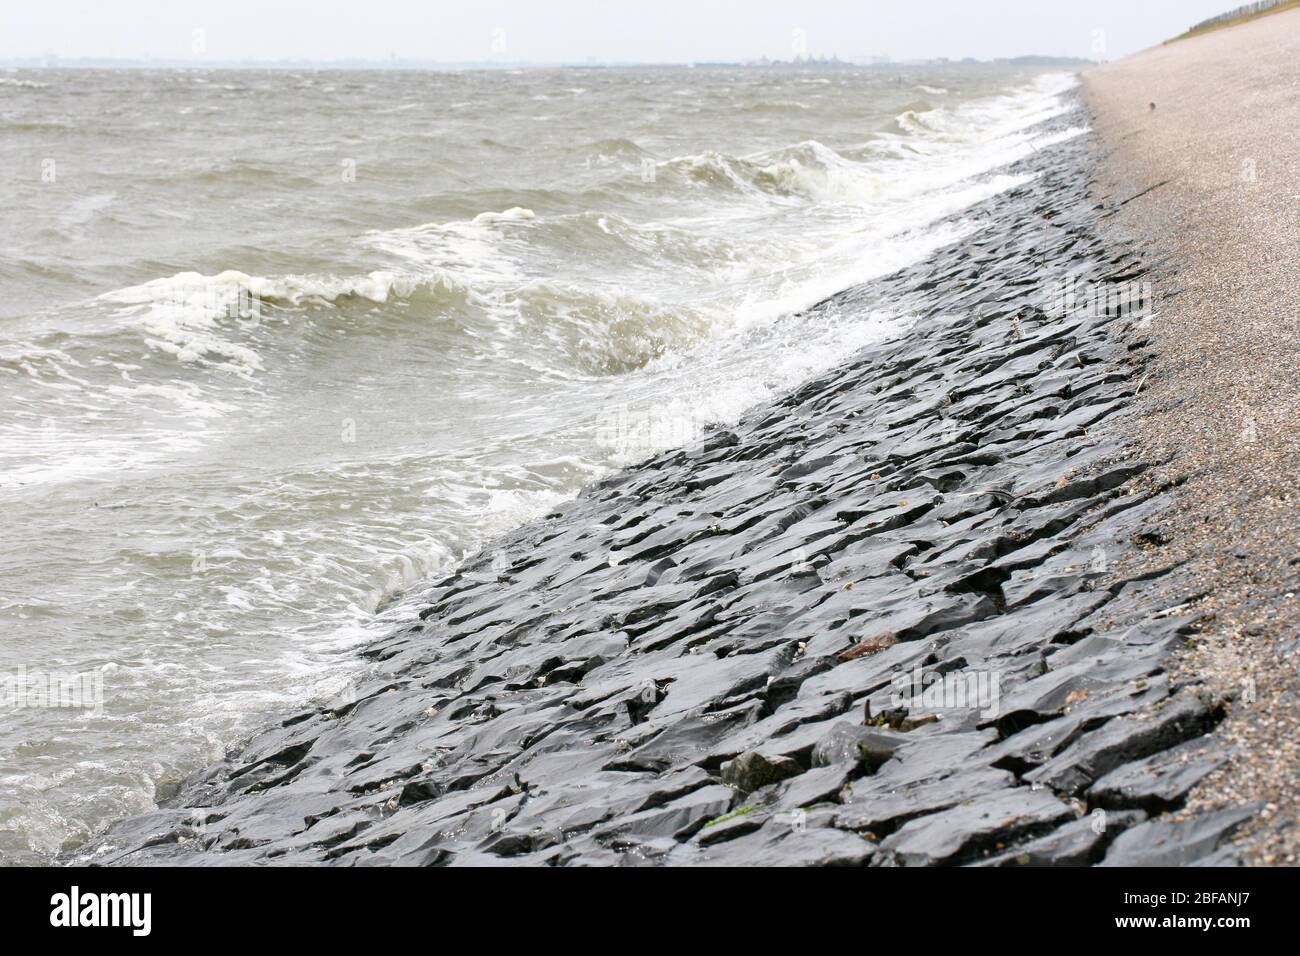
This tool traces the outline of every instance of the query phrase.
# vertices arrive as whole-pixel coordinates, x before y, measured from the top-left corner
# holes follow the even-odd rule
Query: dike
[[[73,859],[107,864],[542,865],[983,865],[1229,862],[1223,842],[1251,811],[1226,811],[1176,822],[1166,817],[1225,757],[1207,734],[1224,717],[1225,703],[1194,682],[1173,682],[1165,662],[1185,638],[1185,619],[1159,601],[1178,567],[1124,569],[1158,541],[1172,489],[1133,480],[1147,471],[1118,428],[1143,378],[1141,300],[1110,293],[1140,286],[1145,272],[1138,250],[1111,236],[1106,223],[1124,197],[1101,196],[1089,181],[1090,135],[1038,150],[1009,171],[1037,177],[966,212],[982,229],[923,263],[816,305],[827,323],[852,310],[887,309],[916,316],[909,328],[691,446],[657,456],[599,483],[546,517],[516,530],[424,592],[419,618],[364,651],[371,672],[347,703],[301,712],[260,733],[227,760],[191,778],[160,810],[124,821]],[[1087,122],[1079,109],[1042,130]]]

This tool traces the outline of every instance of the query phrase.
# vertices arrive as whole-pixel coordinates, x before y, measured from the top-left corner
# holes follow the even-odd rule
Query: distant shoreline
[[[637,62],[573,62],[487,61],[446,62],[396,59],[388,60],[295,61],[273,60],[169,60],[89,58],[20,58],[0,59],[0,70],[121,69],[204,70],[220,69],[241,70],[343,70],[370,71],[404,70],[437,72],[519,70],[640,69],[697,69],[850,70],[982,65],[1003,67],[1008,66],[1079,68],[1095,65],[1096,61],[1083,58],[1027,55],[1015,57],[980,60],[970,58],[955,60],[944,58],[909,60],[873,58],[869,61],[820,59],[798,61],[764,60],[743,61]]]

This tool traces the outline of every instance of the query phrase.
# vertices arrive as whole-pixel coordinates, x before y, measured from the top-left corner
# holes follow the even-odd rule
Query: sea
[[[1035,126],[1073,110],[1072,74],[1016,64],[941,63],[863,67],[727,66],[446,71],[263,69],[41,69],[0,71],[0,755],[0,864],[48,863],[121,817],[152,808],[184,779],[284,714],[345,695],[364,667],[358,649],[411,617],[422,585],[607,473],[692,440],[917,320],[903,311],[808,310],[808,306],[979,234],[979,202],[1026,181],[1010,165],[1086,130],[1069,123],[1048,136]]]

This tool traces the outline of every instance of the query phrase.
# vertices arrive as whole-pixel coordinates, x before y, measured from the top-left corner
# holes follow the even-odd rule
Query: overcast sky
[[[419,0],[4,0],[0,5],[0,58],[45,56],[183,59],[187,60],[400,58],[452,62],[491,61],[577,62],[598,61],[679,62],[791,57],[793,53],[846,58],[881,54],[896,59],[969,56],[984,58],[1030,54],[1115,58],[1165,40],[1197,21],[1239,4],[1240,0],[776,0]]]

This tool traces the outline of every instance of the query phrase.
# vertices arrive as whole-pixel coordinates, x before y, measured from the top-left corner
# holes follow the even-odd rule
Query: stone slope
[[[1016,168],[1039,177],[974,209],[982,231],[924,263],[817,305],[828,323],[847,311],[888,307],[918,316],[910,329],[695,444],[608,478],[546,518],[513,532],[428,591],[420,619],[365,651],[374,672],[351,702],[294,716],[255,737],[240,753],[188,782],[169,807],[119,824],[91,858],[118,864],[952,864],[1095,863],[1118,851],[1125,861],[1208,858],[1239,819],[1224,817],[1172,825],[1156,819],[1221,759],[1203,736],[1221,718],[1222,704],[1196,686],[1173,686],[1163,669],[1183,622],[1152,603],[1147,586],[1169,569],[1126,578],[1124,555],[1155,535],[1168,489],[1131,492],[1146,463],[1129,458],[1113,425],[1142,373],[1131,347],[1132,316],[1061,311],[1051,281],[1110,283],[1142,276],[1137,255],[1107,242],[1099,224],[1110,208],[1087,191],[1085,137],[1038,152]],[[996,679],[997,699],[900,703],[899,673],[986,691]]]

